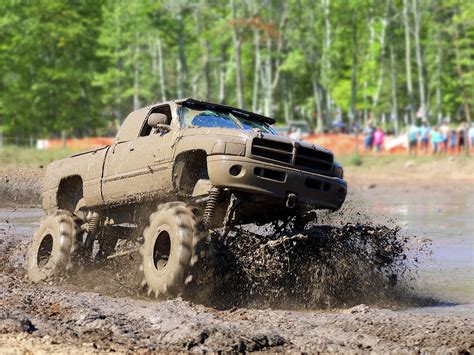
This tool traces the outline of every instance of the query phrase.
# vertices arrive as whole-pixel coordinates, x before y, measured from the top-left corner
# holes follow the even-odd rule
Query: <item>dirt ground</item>
[[[24,257],[30,237],[14,232],[15,228],[4,227],[0,232],[0,353],[81,353],[169,351],[282,351],[309,352],[394,352],[471,353],[474,349],[474,316],[469,315],[417,312],[398,303],[366,302],[362,304],[324,308],[283,307],[277,308],[259,307],[258,304],[220,308],[195,304],[181,299],[162,301],[150,299],[128,287],[119,293],[121,275],[110,273],[107,280],[114,284],[104,289],[102,280],[92,272],[87,279],[96,279],[95,285],[81,286],[76,283],[48,284],[34,285],[25,279]],[[22,207],[39,207],[41,182],[44,168],[5,168],[0,173],[0,207],[12,210]],[[349,169],[348,180],[355,191],[370,191],[377,185],[377,193],[388,190],[395,180],[369,172],[365,175],[359,171]],[[417,184],[426,184],[428,180],[421,179]]]

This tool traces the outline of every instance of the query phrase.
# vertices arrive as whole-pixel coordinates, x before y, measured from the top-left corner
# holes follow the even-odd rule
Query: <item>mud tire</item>
[[[160,205],[156,212],[152,213],[149,219],[150,223],[144,230],[144,243],[140,251],[143,259],[142,268],[145,275],[141,286],[148,287],[148,296],[153,293],[155,297],[165,299],[180,296],[191,298],[196,294],[198,286],[198,272],[202,266],[202,262],[206,257],[206,247],[207,233],[196,209],[182,202],[173,202]]]
[[[27,256],[28,278],[34,282],[38,282],[56,277],[71,266],[72,256],[77,249],[78,245],[78,239],[80,235],[80,222],[78,218],[68,211],[59,210],[52,215],[48,216],[44,219],[35,233],[29,248]]]

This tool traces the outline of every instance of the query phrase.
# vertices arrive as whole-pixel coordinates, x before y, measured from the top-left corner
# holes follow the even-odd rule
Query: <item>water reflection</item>
[[[383,189],[361,192],[361,198],[369,202],[369,212],[377,222],[383,222],[388,218],[394,220],[406,233],[426,237],[432,240],[432,255],[421,265],[418,288],[423,292],[429,293],[452,301],[466,303],[474,303],[474,187],[463,187],[458,189],[440,188],[417,189],[416,187],[396,187],[390,189],[389,193]]]

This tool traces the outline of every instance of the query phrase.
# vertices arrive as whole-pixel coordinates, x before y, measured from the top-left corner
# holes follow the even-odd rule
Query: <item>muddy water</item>
[[[433,297],[441,301],[440,305],[436,307],[426,307],[415,310],[421,312],[429,312],[454,313],[474,315],[474,186],[453,186],[436,187],[424,186],[394,186],[389,189],[376,187],[368,189],[356,191],[354,198],[361,201],[366,213],[380,223],[389,219],[402,228],[407,235],[414,235],[431,239],[431,254],[424,257],[419,266],[418,275],[415,288],[419,294]]]
[[[377,223],[392,223],[401,227],[403,233],[429,238],[432,242],[432,253],[423,257],[414,286],[416,292],[423,296],[428,296],[440,301],[437,307],[426,307],[409,310],[419,312],[444,312],[474,315],[474,187],[462,187],[462,189],[438,188],[434,189],[425,186],[385,187],[372,186],[372,188],[355,190],[351,198],[358,207]],[[10,243],[27,243],[43,214],[40,209],[0,209],[0,238],[2,253]],[[24,268],[24,261],[20,251],[26,249],[21,247],[16,256],[10,259],[16,268]]]

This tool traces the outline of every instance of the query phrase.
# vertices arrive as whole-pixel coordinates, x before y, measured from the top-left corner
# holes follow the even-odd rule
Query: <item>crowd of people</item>
[[[474,124],[469,125],[464,122],[456,127],[451,126],[448,121],[444,121],[441,125],[431,127],[424,121],[421,126],[414,123],[408,129],[408,141],[409,153],[415,155],[417,154],[419,148],[424,154],[428,154],[430,151],[434,154],[451,154],[463,152],[467,148],[472,148],[474,145]]]
[[[442,124],[430,127],[426,121],[420,124],[414,123],[407,128],[407,146],[409,154],[413,155],[417,155],[419,150],[425,154],[453,154],[463,152],[466,148],[474,150],[474,123],[470,124],[464,122],[454,128],[446,119]],[[366,152],[373,151],[382,152],[385,136],[383,128],[374,126],[370,121],[363,130],[364,138],[364,143]]]
[[[375,149],[379,154],[383,150],[383,146],[385,138],[385,134],[384,130],[380,127],[373,126],[371,122],[368,122],[367,126],[365,127],[363,132],[364,136],[364,144],[366,152],[372,151]]]

